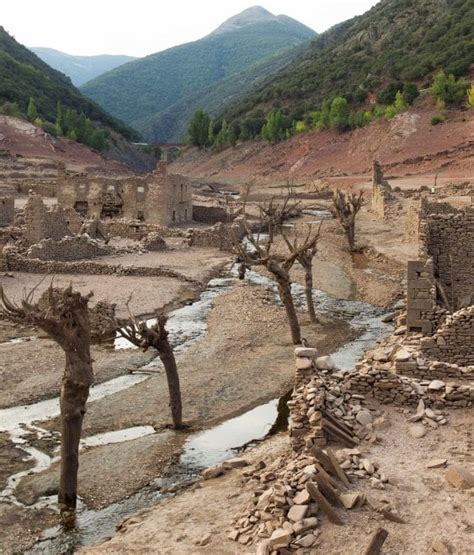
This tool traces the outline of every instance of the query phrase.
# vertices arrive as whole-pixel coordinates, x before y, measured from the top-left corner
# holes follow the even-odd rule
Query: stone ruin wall
[[[425,336],[421,341],[421,353],[428,359],[438,361],[436,369],[442,375],[453,375],[457,367],[467,367],[474,364],[474,211],[472,207],[460,211],[445,203],[431,203],[423,199],[421,203],[419,231],[420,245],[420,260],[408,261],[407,290],[407,333],[420,332]],[[420,370],[414,361],[417,376],[423,372],[424,365]]]
[[[433,263],[433,272],[440,285],[438,293],[438,299],[443,302],[443,294],[448,301],[450,310],[454,311],[464,306],[474,304],[474,208],[468,208],[454,213],[431,214],[422,222],[420,235],[421,243],[421,255],[425,257],[432,257]]]
[[[193,219],[195,222],[208,224],[209,225],[213,225],[217,223],[227,223],[232,219],[226,209],[219,206],[193,205]]]
[[[184,282],[197,283],[194,279],[190,278],[179,272],[171,269],[162,267],[134,266],[123,266],[119,264],[102,264],[98,262],[86,260],[82,261],[46,261],[37,259],[29,258],[19,253],[15,247],[11,246],[7,246],[3,248],[4,263],[7,271],[14,271],[31,273],[46,274],[110,275],[121,276],[160,277],[165,277],[174,278]]]
[[[27,252],[27,257],[44,261],[73,261],[94,258],[114,253],[114,248],[100,244],[84,235],[79,236],[67,236],[58,241],[53,239],[45,239],[31,246]]]
[[[457,213],[457,209],[445,202],[434,202],[425,196],[420,199],[415,199],[410,202],[405,221],[405,239],[408,241],[413,241],[418,243],[420,239],[421,222],[430,214],[453,214]]]
[[[189,179],[183,176],[167,174],[167,163],[159,163],[155,171],[143,177],[119,177],[115,178],[102,176],[72,175],[62,172],[58,194],[58,202],[60,206],[72,208],[82,213],[85,217],[116,218],[122,218],[126,220],[137,220],[152,224],[167,226],[192,220],[192,188]]]
[[[388,216],[389,210],[389,204],[393,199],[391,192],[391,188],[388,182],[384,177],[380,162],[376,160],[373,161],[372,180],[371,213],[372,211],[378,219],[384,219]]]
[[[242,229],[238,223],[228,224],[218,223],[210,228],[204,229],[190,229],[188,232],[188,243],[190,247],[212,247],[217,248],[222,251],[231,251],[236,237],[241,237]]]
[[[424,355],[430,359],[452,363],[461,366],[474,366],[474,305],[467,308],[464,308],[452,314],[448,315],[445,321],[431,337],[426,337],[421,340],[421,350]]]

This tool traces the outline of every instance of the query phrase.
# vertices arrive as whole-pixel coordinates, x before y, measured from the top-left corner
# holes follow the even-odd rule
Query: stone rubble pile
[[[366,352],[363,358],[356,364],[355,369],[343,377],[350,390],[365,394],[368,393],[381,402],[402,405],[417,405],[421,399],[429,406],[439,410],[447,406],[458,407],[471,407],[474,400],[474,387],[471,382],[474,377],[474,365],[463,366],[450,362],[431,359],[426,348],[437,340],[432,337],[425,337],[418,333],[406,335],[403,326],[405,315],[401,314],[396,321],[398,327],[395,332],[383,338],[375,349]],[[459,311],[471,313],[473,307]],[[464,315],[459,317],[464,321]]]
[[[362,461],[362,471],[358,467],[350,473],[356,478],[361,478],[363,474],[373,480],[377,480],[382,488],[388,480],[375,469],[376,465],[367,459],[361,457],[361,450],[343,450],[335,455],[329,448],[326,452],[318,450],[316,456],[311,453],[292,454],[287,459],[280,457],[268,465],[263,460],[242,473],[253,489],[254,497],[242,513],[236,516],[233,527],[228,534],[228,538],[247,546],[258,543],[257,554],[279,553],[283,549],[299,552],[318,546],[321,521],[328,519],[336,524],[344,525],[344,511],[362,507],[366,501],[365,494],[356,491],[336,459],[346,461],[349,453],[354,452],[354,460]]]
[[[288,405],[290,410],[289,430],[293,452],[287,457],[280,457],[270,463],[262,461],[243,471],[244,480],[250,485],[254,493],[253,499],[240,515],[235,518],[233,527],[228,534],[228,538],[247,546],[258,543],[257,554],[280,553],[282,549],[302,553],[318,545],[319,527],[321,520],[326,518],[338,525],[344,525],[344,511],[361,507],[366,501],[365,495],[354,490],[354,481],[363,478],[368,478],[373,488],[385,489],[388,479],[381,471],[376,463],[363,456],[361,449],[353,446],[362,438],[374,438],[374,427],[384,422],[380,412],[374,414],[364,405],[364,396],[345,391],[344,384],[340,385],[341,378],[317,367],[335,368],[329,357],[317,357],[316,348],[295,348],[296,362],[296,386]],[[351,446],[334,452],[329,447],[321,448],[332,437]],[[206,470],[204,477],[212,477],[224,472],[225,464]]]

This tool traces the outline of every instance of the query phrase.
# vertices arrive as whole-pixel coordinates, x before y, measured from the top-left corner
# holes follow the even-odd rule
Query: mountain
[[[474,26],[474,3],[470,0],[382,0],[367,12],[340,24],[315,38],[301,54],[283,69],[270,77],[236,102],[225,111],[224,116],[229,124],[265,114],[278,107],[286,114],[300,119],[321,107],[322,100],[329,100],[339,95],[345,96],[351,103],[363,102],[368,93],[376,93],[392,81],[415,82],[422,86],[428,86],[434,73],[440,69],[458,76],[467,74],[474,60],[473,30]]]
[[[174,143],[183,142],[193,115],[198,109],[202,109],[214,117],[223,112],[227,106],[247,92],[267,77],[285,66],[303,50],[305,44],[301,44],[256,64],[242,72],[213,84],[209,87],[202,89],[191,95],[187,96],[158,113],[150,117],[135,122],[136,129],[140,129],[141,134],[152,142],[161,143],[169,142]]]
[[[75,56],[54,49],[41,47],[32,47],[29,49],[51,67],[67,75],[75,86],[79,86],[94,78],[136,58],[131,56],[118,55]]]
[[[121,134],[127,139],[135,140],[139,138],[138,134],[111,116],[104,110],[85,96],[73,86],[69,78],[53,69],[27,48],[19,43],[0,26],[0,106],[6,102],[17,103],[22,112],[26,113],[27,108],[30,97],[34,97],[39,117],[51,122],[55,122],[57,101],[60,101],[64,110],[71,109],[84,114],[93,121]]]
[[[140,131],[144,131],[148,125],[143,123],[180,101],[201,91],[203,95],[208,88],[242,72],[260,62],[298,45],[314,37],[316,33],[304,25],[288,17],[276,16],[261,8],[254,6],[225,22],[216,30],[202,39],[175,47],[125,64],[85,84],[80,90],[108,111]],[[166,128],[157,130],[156,135],[167,141],[168,135]]]

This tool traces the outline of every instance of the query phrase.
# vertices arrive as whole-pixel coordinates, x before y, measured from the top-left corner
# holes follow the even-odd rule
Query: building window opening
[[[188,212],[186,208],[184,212],[184,218],[186,222],[188,218],[187,215]]]
[[[175,222],[176,220],[176,212],[177,211],[173,210],[172,217],[172,221]]]

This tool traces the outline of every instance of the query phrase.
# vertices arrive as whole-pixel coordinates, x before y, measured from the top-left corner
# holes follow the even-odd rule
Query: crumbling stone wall
[[[114,176],[90,176],[86,174],[71,175],[63,171],[60,177],[60,186],[58,190],[58,202],[60,206],[72,208],[81,213],[84,217],[117,218],[123,218],[127,220],[136,220],[165,226],[192,220],[192,188],[189,179],[180,175],[172,175],[168,174],[166,162],[160,162],[154,172],[142,177]]]
[[[426,337],[421,340],[421,349],[424,355],[431,359],[453,363],[462,366],[474,365],[474,305],[467,308],[464,308],[448,316],[443,324],[432,337]]]
[[[443,321],[446,312],[454,312],[460,308],[474,304],[474,208],[457,210],[445,203],[434,204],[425,201],[422,205],[419,230],[420,244],[420,260],[408,262],[407,297],[407,332],[421,331],[424,335],[432,335]]]
[[[115,313],[116,305],[103,300],[99,300],[92,308],[89,308],[89,318],[91,330],[91,339],[94,341],[100,341],[112,338],[115,336]]]
[[[421,254],[427,257],[432,257],[433,263],[433,274],[438,283],[438,298],[442,303],[448,301],[451,312],[464,306],[468,306],[474,303],[474,208],[468,208],[453,213],[431,214],[422,222],[420,235],[421,243]]]
[[[445,202],[433,202],[427,197],[423,197],[421,198],[413,199],[409,205],[405,222],[405,240],[419,242],[420,236],[421,222],[431,214],[453,214],[457,213],[457,209]]]
[[[79,236],[68,236],[58,241],[51,239],[45,239],[33,245],[28,249],[27,254],[29,258],[47,261],[72,261],[84,259],[89,259],[110,254],[114,251],[112,248],[98,243],[85,235]]]
[[[433,274],[432,259],[424,261],[420,260],[412,261],[408,261],[407,268],[407,332],[421,332],[425,335],[431,334],[433,330],[433,323],[429,317],[429,315],[434,309],[436,305],[436,289]]]
[[[192,278],[188,277],[181,273],[166,267],[155,267],[127,266],[108,264],[102,264],[92,261],[46,261],[29,258],[20,254],[15,247],[6,245],[3,250],[3,254],[6,262],[6,269],[9,271],[14,271],[45,274],[75,274],[131,276],[154,277],[165,277],[174,278],[184,282],[195,283],[199,283]]]
[[[25,206],[24,211],[24,215],[26,226],[26,231],[25,235],[29,245],[37,243],[44,239],[51,239],[58,241],[64,237],[73,234],[69,228],[69,222],[71,221],[73,226],[77,226],[77,220],[68,216],[68,212],[60,207],[56,206],[49,210],[44,203],[42,198],[39,194],[31,193]]]
[[[380,162],[376,160],[373,161],[372,181],[371,211],[375,214],[378,219],[385,219],[388,215],[389,207],[389,203],[395,199],[391,193],[391,188],[388,182],[384,177]]]
[[[218,223],[210,228],[204,229],[190,229],[188,232],[188,242],[189,246],[206,247],[212,247],[228,251],[232,250],[235,237],[240,237],[241,231],[241,227],[237,224],[228,224]]]
[[[143,239],[142,239],[141,243],[144,248],[149,251],[160,251],[167,250],[167,245],[165,241],[158,232],[153,232],[149,234]]]
[[[205,223],[211,225],[218,223],[225,223],[231,221],[231,218],[228,212],[225,208],[220,206],[193,205],[193,220],[200,223]]]

